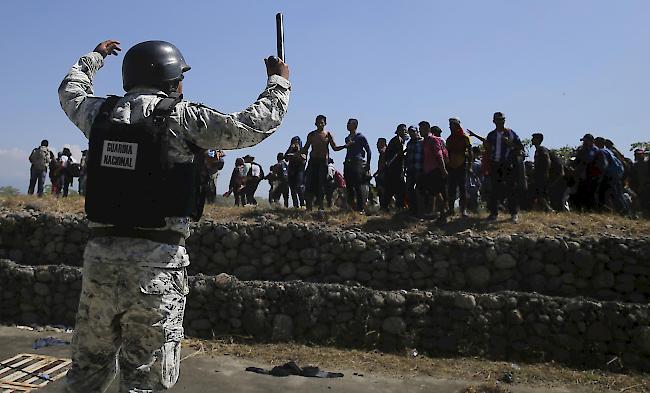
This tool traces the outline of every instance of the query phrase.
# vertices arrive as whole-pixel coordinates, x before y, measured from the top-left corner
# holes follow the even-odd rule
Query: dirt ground
[[[587,213],[570,213],[552,214],[540,212],[521,212],[519,224],[511,224],[508,214],[502,214],[497,222],[491,223],[486,222],[487,212],[465,218],[458,216],[452,217],[447,224],[436,224],[432,219],[417,219],[405,213],[391,214],[380,213],[362,214],[338,209],[326,210],[324,214],[309,213],[302,209],[286,209],[282,207],[243,207],[206,205],[204,217],[219,222],[255,222],[261,220],[283,223],[295,222],[322,223],[332,227],[361,229],[370,232],[406,232],[418,235],[434,234],[439,235],[466,234],[470,231],[477,234],[494,235],[513,233],[550,236],[563,235],[571,236],[612,235],[629,237],[650,236],[650,220],[625,218],[615,214]],[[56,198],[49,195],[42,198],[23,195],[19,196],[0,196],[0,207],[12,211],[17,211],[29,209],[56,214],[73,214],[84,215],[84,198],[77,195],[66,198]]]
[[[592,370],[574,370],[554,364],[515,364],[475,358],[428,358],[410,353],[402,355],[327,347],[313,347],[291,343],[273,344],[255,344],[242,337],[224,337],[212,340],[185,339],[183,343],[181,358],[181,375],[177,385],[169,392],[186,392],[213,391],[216,385],[223,392],[281,393],[290,392],[338,392],[371,393],[378,392],[503,393],[610,392],[650,392],[650,374],[621,374]],[[71,347],[67,345],[33,349],[32,345],[37,338],[54,337],[69,341],[72,334],[59,329],[0,326],[0,361],[22,353],[33,353],[64,358],[71,358]],[[280,378],[246,372],[246,368],[251,366],[268,369],[292,360],[301,366],[312,365],[327,371],[344,373],[343,378],[327,379],[307,378],[296,376]],[[37,392],[62,392],[64,383],[62,378]],[[512,383],[499,382],[504,373],[512,373]],[[114,382],[107,392],[117,392],[117,386]]]
[[[477,386],[484,384],[491,386],[504,377],[504,373],[512,373],[514,384],[538,388],[553,388],[599,392],[615,391],[622,392],[650,392],[650,374],[641,374],[632,372],[624,374],[614,373],[601,370],[580,370],[568,368],[554,363],[544,363],[530,364],[487,360],[476,357],[468,358],[431,358],[417,355],[411,350],[403,354],[389,354],[376,351],[364,351],[327,347],[309,346],[291,343],[271,344],[247,343],[244,337],[229,337],[215,340],[201,340],[189,339],[184,342],[185,347],[192,348],[194,352],[237,357],[277,365],[293,360],[300,364],[312,363],[328,370],[347,369],[362,373],[378,374],[403,379],[418,377],[429,377],[440,379],[470,381]]]

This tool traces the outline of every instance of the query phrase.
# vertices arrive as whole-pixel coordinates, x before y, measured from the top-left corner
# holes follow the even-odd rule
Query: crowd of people
[[[28,158],[30,165],[30,180],[28,188],[28,194],[33,195],[35,191],[39,197],[43,197],[45,186],[45,181],[49,174],[51,185],[50,191],[53,195],[67,197],[69,193],[69,188],[72,186],[74,178],[78,178],[78,192],[83,195],[85,190],[87,150],[83,150],[81,158],[79,162],[73,157],[69,148],[65,147],[55,155],[53,151],[49,148],[49,144],[48,140],[42,140],[39,147],[33,149]]]
[[[509,213],[512,221],[517,223],[519,210],[541,209],[547,212],[564,211],[615,211],[625,216],[650,215],[650,158],[643,148],[634,149],[634,160],[628,159],[615,147],[611,140],[586,134],[580,139],[581,143],[567,159],[543,145],[543,133],[532,133],[531,143],[535,150],[529,157],[523,142],[516,132],[506,127],[504,113],[496,112],[493,116],[494,129],[484,137],[464,128],[458,118],[449,118],[449,135],[444,138],[442,129],[425,121],[409,126],[399,124],[392,139],[377,138],[376,171],[370,169],[373,153],[367,139],[358,129],[359,121],[351,117],[347,123],[348,134],[341,145],[336,143],[333,133],[326,129],[327,119],[322,115],[316,116],[315,129],[307,134],[304,144],[301,136],[294,136],[285,152],[278,153],[276,162],[266,172],[251,154],[236,159],[225,196],[233,196],[236,206],[257,205],[255,195],[260,183],[266,179],[270,186],[268,198],[271,203],[319,211],[335,206],[363,213],[377,203],[382,211],[405,210],[418,217],[434,217],[442,223],[458,213],[462,218],[477,213],[483,204],[489,212],[488,220],[496,220],[501,210]],[[74,178],[78,178],[78,193],[84,195],[87,157],[84,149],[80,162],[76,162],[67,146],[55,155],[46,139],[30,153],[31,170],[28,194],[43,195],[45,180],[49,172],[52,195],[67,197]],[[217,177],[224,164],[224,151],[208,149],[205,153],[207,202],[215,203]],[[336,151],[346,150],[342,173],[336,166],[329,150]]]
[[[501,211],[506,211],[514,223],[519,221],[519,210],[568,211],[614,211],[626,216],[650,213],[650,162],[647,152],[640,148],[634,151],[634,160],[627,159],[609,139],[586,134],[580,140],[581,144],[568,157],[561,157],[556,150],[545,147],[543,133],[533,133],[530,139],[535,150],[529,156],[526,147],[518,134],[505,126],[506,119],[503,113],[495,112],[492,119],[495,128],[483,137],[464,127],[458,118],[449,118],[449,135],[444,138],[442,129],[425,121],[410,126],[399,124],[392,139],[381,138],[377,140],[377,168],[374,173],[369,170],[373,154],[366,138],[358,129],[358,119],[349,119],[344,144],[337,144],[332,132],[326,129],[327,119],[322,115],[316,116],[315,129],[307,134],[304,144],[300,136],[293,136],[286,152],[278,154],[267,175],[251,155],[236,159],[226,196],[235,195],[235,205],[257,204],[254,195],[261,181],[267,179],[270,185],[269,201],[288,207],[323,210],[334,205],[362,213],[368,211],[368,206],[378,204],[382,211],[407,211],[418,217],[431,217],[443,222],[457,214],[464,218],[477,213],[483,204],[489,212],[488,220],[495,221]],[[342,174],[335,166],[329,150],[335,151],[346,150]]]

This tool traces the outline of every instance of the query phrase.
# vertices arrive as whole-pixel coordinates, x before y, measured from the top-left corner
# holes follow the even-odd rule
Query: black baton
[[[276,28],[277,50],[277,57],[283,61],[285,61],[284,38],[283,17],[283,13],[276,13]]]
[[[283,17],[282,13],[276,13],[276,35],[277,53],[277,57],[273,56],[269,57],[268,61],[272,64],[276,64],[278,61],[278,59],[285,60],[284,39]]]

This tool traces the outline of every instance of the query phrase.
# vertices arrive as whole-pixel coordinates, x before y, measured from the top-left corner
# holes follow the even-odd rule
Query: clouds
[[[29,172],[30,164],[28,159],[30,152],[18,148],[0,149],[0,186],[12,186],[17,188],[24,193],[29,182]]]

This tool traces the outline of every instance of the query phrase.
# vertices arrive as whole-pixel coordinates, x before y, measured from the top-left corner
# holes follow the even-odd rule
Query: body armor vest
[[[85,208],[87,216],[90,221],[126,228],[159,228],[166,225],[165,217],[191,217],[198,220],[202,214],[205,197],[205,186],[207,182],[203,178],[207,172],[204,163],[202,150],[186,141],[194,153],[194,163],[168,163],[168,118],[181,97],[176,95],[164,98],[158,103],[151,117],[142,123],[126,124],[111,122],[111,114],[120,97],[109,96],[101,108],[93,123],[89,138]]]

